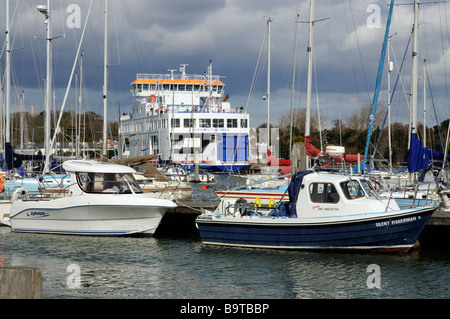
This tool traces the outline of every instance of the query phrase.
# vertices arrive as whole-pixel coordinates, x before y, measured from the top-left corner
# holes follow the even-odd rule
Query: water
[[[180,299],[184,298],[195,299],[275,299],[313,299],[398,298],[407,299],[450,298],[450,252],[448,248],[436,250],[421,249],[405,254],[380,254],[286,251],[207,246],[202,245],[197,233],[190,233],[175,235],[164,234],[157,237],[92,237],[12,233],[8,227],[0,227],[0,266],[42,268],[44,299],[126,299],[131,298]],[[369,265],[378,265],[380,288],[368,288],[374,271],[367,272]],[[198,196],[209,197],[211,192],[205,192]]]
[[[401,255],[353,254],[317,252],[285,251],[204,246],[195,236],[157,238],[129,237],[87,237],[12,233],[9,228],[1,227],[0,232],[0,266],[37,267],[42,269],[44,298],[96,298],[133,298],[137,299],[148,298],[230,299],[281,298],[285,299],[312,298],[450,298],[450,252],[446,250],[415,250],[410,253]],[[368,266],[373,264],[380,266],[380,288],[368,288],[367,280],[372,273],[367,271]],[[71,265],[78,265],[80,272],[80,288],[71,288],[73,273]]]

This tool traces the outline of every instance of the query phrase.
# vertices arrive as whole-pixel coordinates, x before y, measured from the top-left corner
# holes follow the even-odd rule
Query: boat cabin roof
[[[101,173],[137,173],[133,168],[127,166],[110,163],[105,162],[101,162],[93,160],[72,160],[63,162],[63,167],[65,171],[70,172],[78,172]]]

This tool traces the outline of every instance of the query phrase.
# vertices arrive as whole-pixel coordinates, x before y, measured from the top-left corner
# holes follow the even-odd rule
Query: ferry
[[[232,107],[224,90],[225,84],[222,80],[222,76],[212,74],[212,65],[210,61],[207,72],[201,75],[197,74],[186,74],[186,64],[182,64],[178,70],[170,69],[168,74],[137,74],[136,80],[131,83],[134,100],[131,113],[121,115],[119,127],[120,149],[119,153],[123,158],[137,156],[157,154],[160,162],[179,164],[191,171],[197,162],[199,168],[214,172],[236,172],[252,164],[249,145],[250,133],[250,121],[249,114],[242,107]]]

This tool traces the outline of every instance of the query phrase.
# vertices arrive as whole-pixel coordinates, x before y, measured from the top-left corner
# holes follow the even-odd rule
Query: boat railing
[[[203,75],[193,74],[155,74],[139,73],[138,72],[137,77],[138,80],[142,79],[147,80],[184,80],[205,81],[219,81],[221,76],[217,75],[212,75],[211,77]]]

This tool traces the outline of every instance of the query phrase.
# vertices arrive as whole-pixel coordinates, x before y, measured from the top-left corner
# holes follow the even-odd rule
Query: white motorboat
[[[64,162],[63,167],[70,176],[70,184],[68,188],[68,195],[52,197],[50,193],[37,196],[28,196],[27,189],[21,189],[12,200],[10,219],[12,231],[21,232],[90,235],[120,235],[141,234],[152,235],[157,228],[166,212],[177,206],[172,200],[150,197],[145,195],[133,176],[136,171],[130,167],[126,166],[89,160],[73,160]]]

